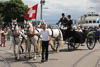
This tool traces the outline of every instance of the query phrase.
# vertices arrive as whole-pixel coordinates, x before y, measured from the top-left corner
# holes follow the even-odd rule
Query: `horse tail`
[[[64,45],[63,36],[63,35],[60,29],[59,30],[59,38],[58,42],[60,46],[63,46]]]

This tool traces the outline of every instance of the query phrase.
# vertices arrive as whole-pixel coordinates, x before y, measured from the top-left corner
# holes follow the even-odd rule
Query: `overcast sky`
[[[46,0],[46,2],[44,6],[44,8],[47,8],[48,6],[48,9],[44,9],[43,11],[43,15],[44,19],[48,20],[46,19],[50,20],[50,19],[54,20],[58,20],[58,17],[59,19],[62,12],[63,14],[63,11],[66,15],[67,16],[69,14],[71,14],[73,19],[77,19],[81,16],[79,15],[83,15],[83,14],[91,11],[100,12],[100,6],[99,8],[100,2],[100,0]],[[39,4],[40,0],[23,0],[24,3],[30,7],[31,6],[32,6],[37,3]],[[39,12],[41,10],[38,10],[38,14]]]
[[[61,17],[61,13],[65,13],[67,17],[68,14],[71,14],[73,19],[77,19],[81,16],[79,15],[83,15],[85,13],[92,11],[99,12],[100,14],[100,0],[45,0],[46,2],[44,6],[44,8],[49,8],[47,9],[43,9],[43,16],[44,20],[57,20]],[[40,3],[40,0],[22,0],[24,3],[30,7],[33,6],[33,5],[39,3],[37,4],[41,4]],[[38,18],[39,20],[39,16],[40,12],[39,14],[40,8],[39,9],[40,5],[39,5],[38,8]],[[92,7],[94,8],[91,8]]]

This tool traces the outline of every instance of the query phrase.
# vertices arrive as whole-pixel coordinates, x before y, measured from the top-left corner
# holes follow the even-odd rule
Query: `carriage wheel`
[[[70,39],[69,37],[68,44],[68,49],[73,48],[73,49],[77,49],[80,45],[80,43],[75,43],[75,40],[72,36]]]
[[[95,38],[87,38],[87,43],[86,41],[87,47],[90,51],[91,50],[94,48],[96,43]]]
[[[70,43],[69,46],[70,46],[74,49],[78,49],[80,45],[80,43]],[[70,47],[69,48],[70,50]]]

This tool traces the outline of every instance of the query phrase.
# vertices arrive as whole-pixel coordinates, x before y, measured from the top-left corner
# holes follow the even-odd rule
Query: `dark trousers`
[[[49,41],[42,41],[42,60],[48,60],[48,51]]]

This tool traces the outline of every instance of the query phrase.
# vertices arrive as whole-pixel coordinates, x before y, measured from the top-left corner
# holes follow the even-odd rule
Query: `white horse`
[[[58,28],[53,28],[53,27],[48,25],[47,27],[50,33],[52,33],[52,39],[53,37],[52,44],[50,45],[53,50],[56,51],[54,50],[59,51],[59,47],[64,44],[63,41],[64,43],[63,38],[63,36],[61,30]],[[46,23],[44,21],[40,21],[40,22],[39,26],[36,26],[40,28],[36,28],[36,29],[39,33],[42,29],[41,26],[41,24]],[[41,40],[41,39],[40,38],[40,40]]]
[[[58,51],[59,51],[59,48],[62,44],[62,47],[64,43],[63,39],[63,35],[60,29],[58,28],[48,27],[49,30],[52,34],[53,42],[51,46],[52,49]]]
[[[20,32],[18,27],[17,20],[12,20],[11,26],[11,30],[12,40],[13,48],[15,59],[18,60],[20,59],[20,49],[21,43],[20,36]]]
[[[31,21],[29,21],[24,24],[28,25],[26,26],[27,34],[27,47],[29,48],[25,48],[28,50],[28,54],[30,58],[31,50],[31,45],[33,45],[34,49],[33,55],[34,53],[33,59],[36,59],[37,46],[38,37],[37,34],[33,34],[34,31],[36,33],[34,26],[33,26]]]
[[[42,30],[41,25],[43,22],[44,24],[44,21],[39,22],[42,23],[38,25],[40,26],[36,26],[35,29],[31,22],[25,22],[25,26],[26,24],[25,28],[27,29],[25,29],[27,32],[28,37],[27,35],[27,41],[26,50],[28,50],[28,54],[30,58],[31,50],[31,45],[35,46],[34,47],[34,50],[33,55],[34,53],[33,59],[36,59],[36,55],[37,49],[38,47],[39,57],[41,54],[41,36],[38,36],[36,35],[37,34]],[[61,30],[57,28],[48,28],[49,30],[52,34],[53,39],[52,44],[51,46],[53,50],[54,50],[54,49],[58,51],[58,49],[60,45],[63,45],[63,38]],[[32,35],[32,33],[34,31],[36,32],[35,36],[33,33]],[[56,43],[57,41],[57,45]]]

